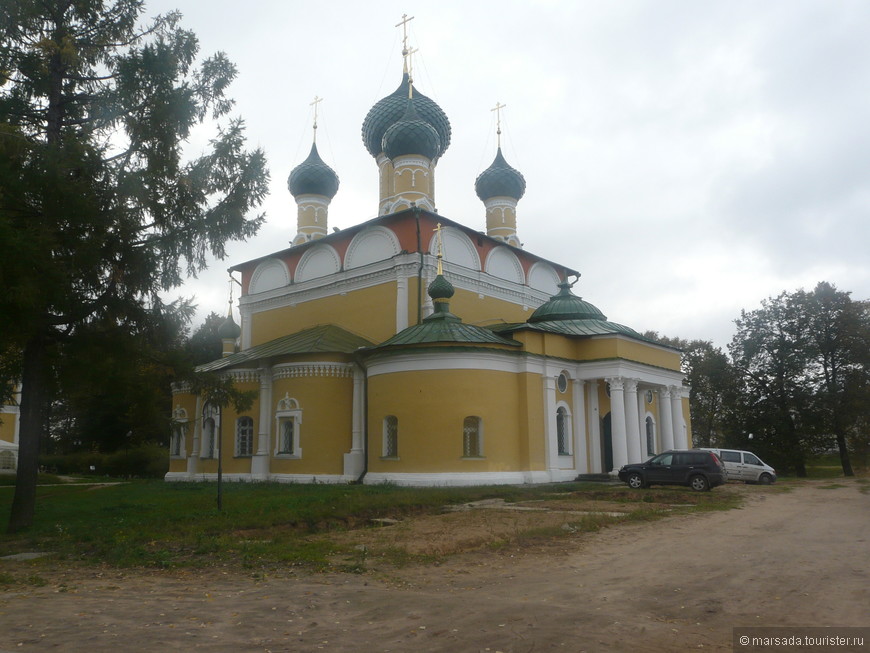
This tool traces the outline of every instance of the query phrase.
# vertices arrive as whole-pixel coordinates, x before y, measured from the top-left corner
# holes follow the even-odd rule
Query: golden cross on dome
[[[402,26],[403,30],[403,46],[402,53],[404,61],[404,72],[409,72],[408,65],[408,57],[410,53],[407,41],[408,41],[407,24],[415,18],[413,16],[409,17],[404,13],[401,21],[394,26],[397,27]]]
[[[435,230],[437,243],[437,274],[441,275],[443,271],[442,267],[443,251],[442,226],[440,222],[436,224]]]
[[[231,274],[228,281],[229,283],[229,293],[228,312],[228,316],[232,317],[233,293],[233,283],[235,280]]]
[[[495,111],[497,114],[497,140],[498,146],[500,149],[500,138],[501,134],[500,119],[501,109],[505,108],[506,106],[497,101],[496,106],[490,111]]]
[[[316,142],[316,131],[318,127],[317,122],[318,108],[318,104],[324,100],[316,95],[314,99],[309,105],[314,107],[314,119],[313,124],[314,136],[313,140]]]

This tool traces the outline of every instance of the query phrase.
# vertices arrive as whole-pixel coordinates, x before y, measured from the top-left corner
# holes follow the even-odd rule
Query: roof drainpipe
[[[420,214],[420,209],[414,204],[412,204],[415,216],[416,226],[417,249],[419,258],[418,275],[418,287],[417,324],[422,324],[422,306],[424,255],[422,250],[421,237]]]
[[[360,366],[363,371],[363,389],[362,404],[363,420],[362,431],[364,460],[363,469],[361,473],[353,484],[363,484],[366,475],[368,471],[369,448],[368,425],[368,379],[366,367],[359,352],[355,352],[354,355],[355,362]]]

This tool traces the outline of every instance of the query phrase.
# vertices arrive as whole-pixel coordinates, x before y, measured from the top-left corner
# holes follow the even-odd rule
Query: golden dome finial
[[[442,266],[443,252],[442,227],[440,222],[436,224],[435,233],[436,231],[437,253],[437,274],[442,276],[443,270]]]
[[[315,94],[314,100],[309,105],[314,107],[313,132],[313,142],[316,143],[316,133],[318,126],[317,122],[318,112],[318,104],[324,100],[316,95]]]
[[[411,53],[408,47],[408,39],[407,26],[410,21],[414,19],[413,15],[409,18],[407,14],[403,14],[401,21],[394,26],[397,27],[402,26],[403,30],[403,46],[402,53],[404,61],[404,72],[409,74],[408,58]]]

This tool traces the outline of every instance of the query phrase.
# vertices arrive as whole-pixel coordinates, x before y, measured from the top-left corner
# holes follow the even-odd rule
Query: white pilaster
[[[259,392],[259,409],[257,450],[252,459],[252,478],[258,480],[267,480],[270,472],[270,456],[271,428],[273,412],[272,397],[273,379],[271,367],[266,366],[258,370],[260,383]]]
[[[545,435],[547,446],[546,456],[547,460],[547,467],[553,479],[559,468],[558,455],[557,427],[556,422],[556,379],[550,374],[544,375],[544,398],[543,396],[545,411]]]
[[[607,470],[608,473],[618,469],[629,462],[626,435],[626,424],[625,405],[623,389],[623,379],[619,378],[606,379],[610,385],[611,427],[613,458],[614,470]]]
[[[574,443],[573,449],[575,470],[578,474],[584,474],[588,473],[588,450],[586,436],[586,426],[587,420],[585,407],[584,382],[579,380],[574,380],[572,384],[573,386],[572,410],[573,416],[572,423]]]
[[[662,387],[659,391],[659,400],[661,427],[662,442],[663,450],[667,450],[674,449],[674,434],[672,414],[671,393],[669,387]]]
[[[365,409],[364,384],[364,370],[354,364],[353,371],[352,427],[352,436],[351,451],[343,455],[343,472],[345,476],[356,479],[361,475],[364,468],[364,449],[363,436]]]
[[[408,327],[408,308],[409,304],[408,289],[408,278],[402,272],[400,267],[397,279],[396,313],[396,333]]]

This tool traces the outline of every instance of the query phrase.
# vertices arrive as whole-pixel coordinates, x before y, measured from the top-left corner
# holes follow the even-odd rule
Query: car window
[[[741,456],[740,452],[736,451],[726,451],[722,450],[720,457],[723,462],[741,463]]]
[[[673,456],[672,454],[664,454],[651,459],[650,463],[654,465],[671,465]]]
[[[761,461],[754,455],[750,453],[744,453],[744,460],[746,464],[758,465],[762,465]]]

